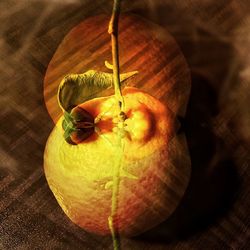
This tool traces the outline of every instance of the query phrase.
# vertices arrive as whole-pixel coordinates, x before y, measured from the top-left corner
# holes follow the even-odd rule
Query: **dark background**
[[[180,47],[190,67],[192,78],[192,90],[186,118],[182,120],[182,129],[186,132],[192,163],[192,177],[187,191],[180,205],[172,216],[165,222],[141,236],[134,239],[122,239],[122,249],[248,249],[250,242],[249,218],[250,142],[250,2],[245,0],[232,1],[228,0],[161,0],[123,0],[123,11],[137,14],[160,25],[171,33]],[[56,49],[65,35],[78,23],[90,16],[103,13],[110,14],[113,1],[101,0],[1,0],[0,5],[0,81],[1,100],[0,121],[0,249],[112,249],[112,240],[108,237],[100,237],[85,232],[70,222],[57,204],[47,185],[43,171],[43,150],[53,124],[46,110],[43,98],[43,80],[48,64]]]

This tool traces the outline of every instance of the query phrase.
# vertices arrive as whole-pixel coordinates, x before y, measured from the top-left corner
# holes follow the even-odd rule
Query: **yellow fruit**
[[[62,118],[58,121],[47,142],[44,157],[44,167],[47,181],[59,204],[67,216],[76,224],[88,231],[103,235],[110,234],[108,219],[111,213],[112,195],[112,183],[114,168],[117,167],[117,162],[121,156],[118,149],[119,137],[121,133],[124,146],[121,162],[117,215],[114,223],[121,235],[132,236],[140,234],[166,219],[175,209],[179,203],[184,193],[188,183],[190,174],[190,164],[184,137],[175,135],[178,125],[174,114],[158,100],[150,95],[135,88],[128,87],[123,90],[123,94],[125,106],[124,111],[126,118],[124,124],[120,123],[116,117],[116,100],[114,96],[93,99],[78,106],[85,110],[95,118],[96,124],[96,131],[85,140],[75,146],[67,143],[63,137]]]

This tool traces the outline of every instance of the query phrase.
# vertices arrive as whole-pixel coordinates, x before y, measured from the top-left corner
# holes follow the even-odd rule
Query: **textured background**
[[[182,121],[187,137],[192,161],[193,173],[189,188],[182,202],[174,214],[166,221],[156,228],[136,239],[122,239],[122,249],[248,249],[250,242],[249,218],[250,144],[250,59],[249,51],[250,37],[250,2],[245,0],[232,1],[228,0],[142,0],[138,1],[124,0],[124,11],[138,14],[157,23],[169,31],[176,39],[190,67],[192,75],[192,90],[186,119]],[[0,249],[112,249],[112,240],[108,237],[101,237],[86,233],[75,226],[67,219],[57,204],[47,185],[43,172],[43,152],[46,140],[53,126],[52,122],[46,110],[43,98],[43,79],[48,65],[58,45],[70,29],[89,16],[103,13],[110,14],[112,1],[102,0],[1,0],[0,5],[0,81],[1,100],[0,121]]]

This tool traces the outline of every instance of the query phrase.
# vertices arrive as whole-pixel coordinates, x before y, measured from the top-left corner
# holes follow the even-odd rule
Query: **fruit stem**
[[[118,116],[119,122],[123,125],[125,119],[123,113],[124,106],[124,102],[121,91],[120,77],[119,66],[119,59],[118,36],[118,26],[121,3],[121,0],[114,0],[113,5],[112,15],[109,23],[108,32],[111,36],[112,51],[113,71],[113,78],[114,82],[115,96],[118,102]],[[123,154],[123,145],[120,133],[118,136],[118,141],[117,160],[118,160],[114,167],[113,178],[112,195],[111,214],[108,219],[108,222],[112,237],[114,250],[119,250],[120,246],[119,233],[117,227],[117,223],[115,226],[115,222],[117,222],[118,194],[119,190],[120,174],[121,161]]]
[[[120,77],[119,62],[119,57],[118,36],[118,27],[120,10],[121,4],[121,0],[114,0],[112,15],[109,24],[108,32],[111,36],[112,51],[113,71],[114,87],[115,91],[115,95],[118,101],[118,108],[120,112],[122,112],[124,107],[124,102],[121,91]]]

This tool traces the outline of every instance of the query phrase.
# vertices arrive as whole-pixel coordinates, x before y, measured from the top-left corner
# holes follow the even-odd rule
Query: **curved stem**
[[[118,114],[120,122],[124,125],[124,115],[123,117],[124,102],[121,91],[120,77],[119,66],[119,59],[118,36],[118,24],[121,4],[121,0],[114,0],[112,15],[110,20],[108,32],[111,36],[112,51],[113,69],[113,74],[115,94],[118,102]],[[123,144],[122,139],[120,134],[118,134],[118,148],[116,157],[117,161],[114,167],[113,178],[112,195],[111,214],[108,219],[109,227],[112,235],[113,243],[114,250],[120,249],[120,245],[119,234],[117,227],[117,218],[118,198],[120,179],[120,168],[122,163],[123,151]]]

